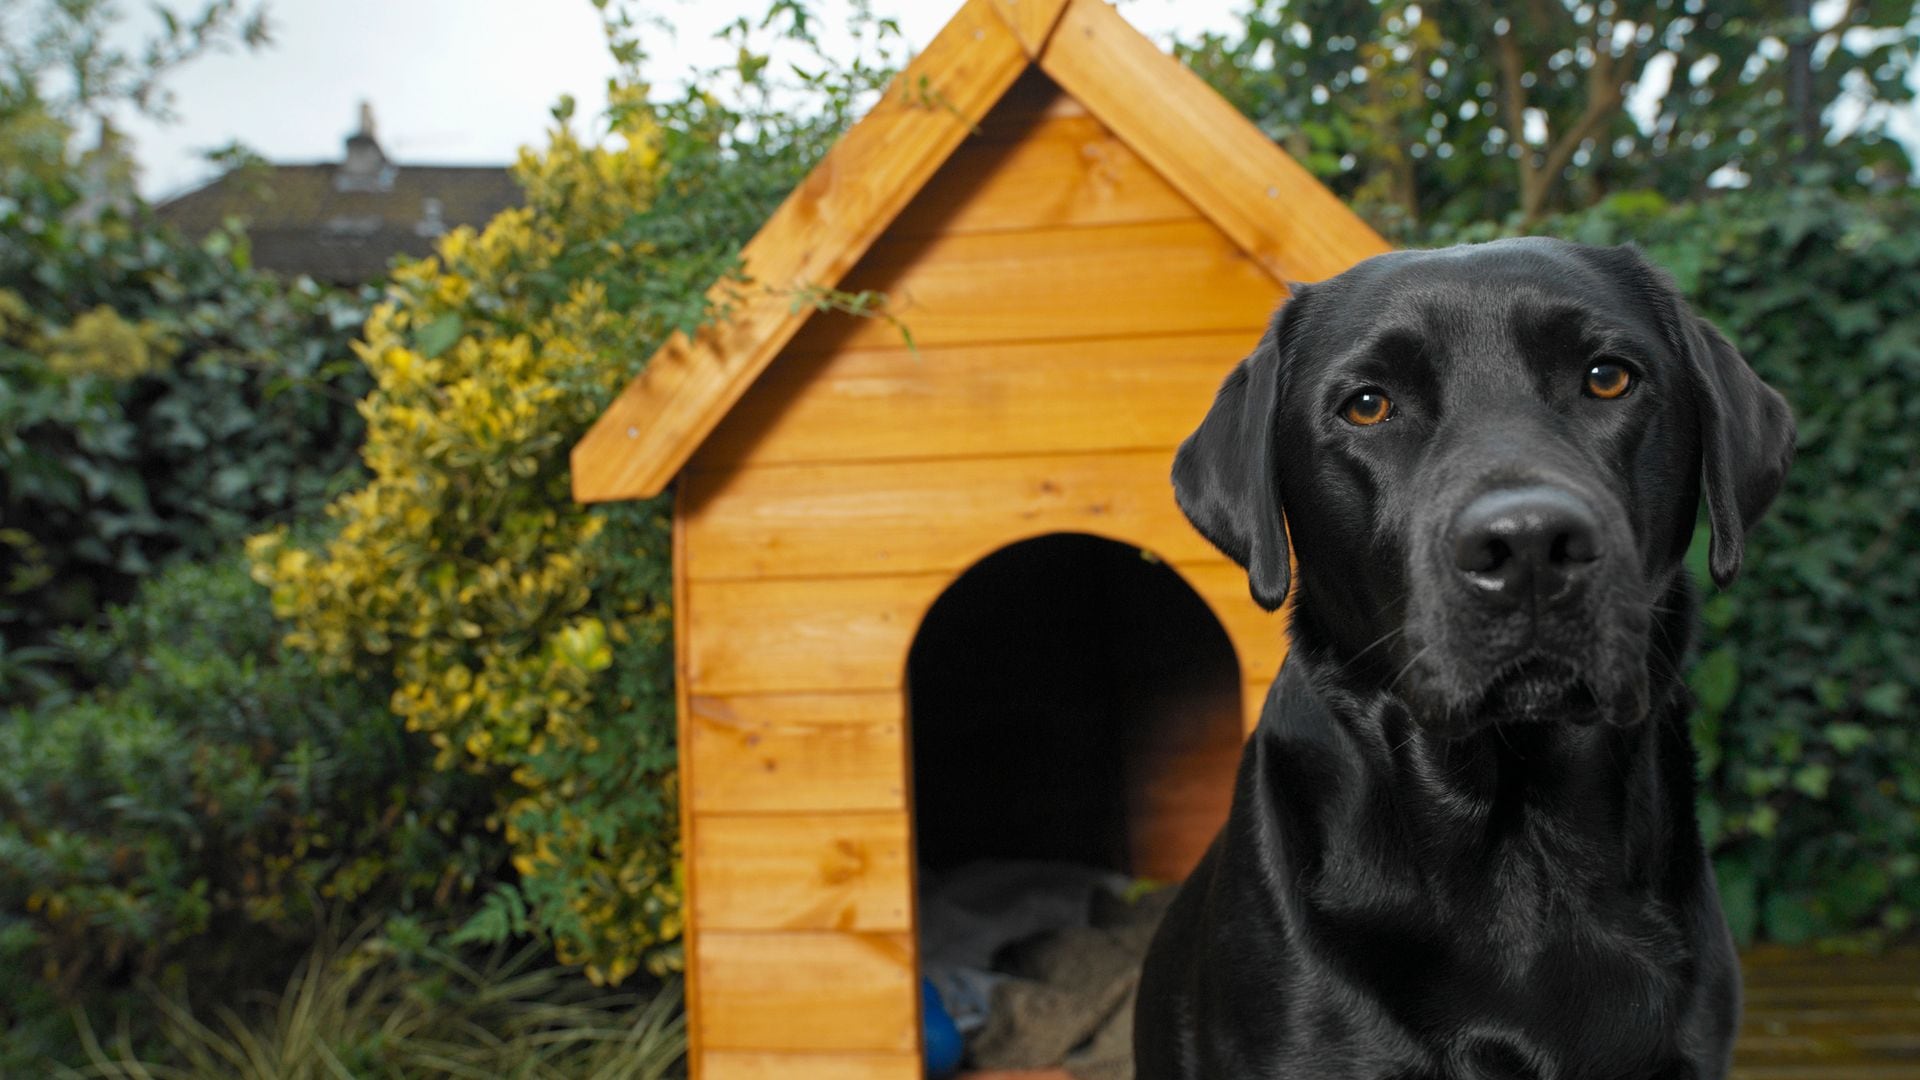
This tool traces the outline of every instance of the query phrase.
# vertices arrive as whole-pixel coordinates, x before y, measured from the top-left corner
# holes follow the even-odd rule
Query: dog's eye
[[[1584,392],[1587,396],[1604,400],[1610,400],[1622,397],[1631,389],[1634,380],[1631,372],[1623,365],[1612,363],[1600,363],[1592,366],[1585,375]]]
[[[1394,415],[1392,403],[1386,395],[1378,390],[1372,389],[1359,392],[1348,399],[1341,409],[1341,417],[1351,424],[1358,426],[1370,426],[1386,421]]]

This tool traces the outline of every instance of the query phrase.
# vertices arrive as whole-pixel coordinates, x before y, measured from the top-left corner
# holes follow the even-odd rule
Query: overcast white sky
[[[128,122],[143,169],[142,190],[151,197],[166,197],[211,178],[200,152],[237,140],[277,163],[337,161],[362,99],[374,106],[378,137],[390,156],[403,163],[507,163],[520,145],[539,141],[553,103],[565,92],[577,98],[580,117],[597,115],[612,66],[590,0],[269,0],[276,44],[259,52],[206,57],[175,73],[177,122]],[[712,38],[718,28],[744,15],[757,18],[766,11],[766,0],[659,0],[647,6],[678,28],[672,39],[650,36],[650,77],[663,84],[694,68],[727,63],[734,51]],[[1206,29],[1227,29],[1246,0],[1123,0],[1119,7],[1129,20],[1165,46],[1172,32],[1191,37]],[[896,18],[910,47],[922,48],[959,7],[959,0],[872,0],[875,14]],[[821,0],[822,29],[844,25],[849,7],[845,0]],[[145,7],[136,0],[121,0],[130,18]]]

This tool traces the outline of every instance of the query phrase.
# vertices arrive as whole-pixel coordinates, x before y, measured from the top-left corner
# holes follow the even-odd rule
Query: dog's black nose
[[[1473,500],[1455,517],[1452,535],[1453,562],[1468,582],[1497,599],[1516,604],[1532,602],[1551,603],[1570,596],[1579,578],[1598,558],[1598,520],[1583,500],[1562,489],[1544,486],[1494,490]]]

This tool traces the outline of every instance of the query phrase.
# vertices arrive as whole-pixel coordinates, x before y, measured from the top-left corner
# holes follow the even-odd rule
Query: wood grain
[[[682,749],[680,760],[683,785],[688,761],[685,750],[691,737],[693,711],[691,707],[690,686],[686,678],[688,647],[688,622],[683,604],[687,594],[686,559],[688,552],[685,531],[687,516],[684,492],[675,491],[671,535],[671,574],[675,610],[684,616],[673,620],[673,644],[675,661],[676,745]],[[685,919],[682,940],[685,957],[685,1007],[687,1011],[690,1080],[705,1080],[702,1071],[699,1039],[703,1028],[700,1017],[698,960],[701,932],[697,919]],[[691,844],[693,835],[693,807],[690,799],[680,798],[677,810],[682,846]],[[698,893],[699,883],[693,867],[685,867],[685,904]]]
[[[822,576],[850,573],[913,573],[961,570],[1016,538],[1056,532],[1088,532],[1140,547],[1171,561],[1209,561],[1219,556],[1191,527],[1175,505],[1168,477],[1174,448],[1147,451],[955,460],[934,465],[915,461],[757,468],[726,474],[697,473],[689,475],[689,576],[696,581]]]
[[[694,471],[725,469],[744,462],[759,464],[875,460],[917,460],[978,455],[1127,450],[1176,446],[1198,425],[1225,375],[1259,341],[1265,319],[1233,331],[1193,335],[911,350],[894,347],[784,356],[742,400],[690,464]]]
[[[1166,178],[1277,281],[1316,281],[1336,274],[1363,258],[1389,250],[1384,240],[1195,74],[1167,56],[1101,0],[1071,0],[1041,59],[1042,68]]]
[[[1043,49],[1065,5],[1065,0],[993,0],[994,8],[1015,34],[1028,56],[1038,56]]]
[[[1244,570],[1223,558],[1214,561],[1173,564],[1175,570],[1204,601],[1220,621],[1234,645],[1239,661],[1242,682],[1260,687],[1259,693],[1246,703],[1251,714],[1257,717],[1258,706],[1287,652],[1285,612],[1268,613],[1252,600]]]
[[[989,141],[1012,141],[1040,120],[1090,116],[1083,104],[1065,93],[1036,66],[1030,66],[1014,82],[972,132],[971,138]]]
[[[907,812],[901,810],[885,813],[697,815],[689,854],[701,875],[701,887],[693,896],[693,914],[706,932],[734,929],[912,931],[912,843]]]
[[[923,1080],[922,1058],[912,1053],[864,1053],[844,1054],[826,1053],[709,1051],[704,1054],[704,1080]]]
[[[917,1051],[919,1043],[919,992],[912,934],[827,932],[766,933],[709,931],[705,933],[700,962],[702,1048],[721,1050]]]
[[[899,690],[903,683],[907,653],[924,613],[956,575],[937,573],[843,578],[689,581],[689,609],[700,613],[691,622],[686,676],[697,695]],[[1270,682],[1286,650],[1283,617],[1262,611],[1248,596],[1244,572],[1228,561],[1172,565],[1210,607],[1234,643],[1244,681]]]
[[[586,502],[651,496],[663,488],[698,444],[806,320],[793,303],[793,289],[835,286],[1029,63],[1019,42],[987,0],[972,0],[900,74],[871,111],[827,154],[741,253],[746,274],[754,283],[729,320],[694,338],[677,336],[661,349],[573,450],[573,483],[576,498]]]
[[[947,583],[950,574],[755,581],[688,582],[687,607],[692,611],[689,654],[684,674],[697,695],[898,690],[904,682],[906,654],[924,612]]]
[[[682,781],[687,803],[698,813],[727,812],[902,810],[906,809],[904,703],[899,691],[886,692],[692,697],[684,753],[686,765]]]
[[[1199,220],[947,235],[926,239],[888,237],[876,244],[840,287],[851,292],[873,290],[886,295],[885,317],[826,313],[815,316],[793,339],[796,352],[904,345],[909,337],[918,347],[1234,331],[1265,324],[1283,294],[1282,288],[1211,224]]]
[[[1763,945],[1742,957],[1746,1007],[1730,1076],[1736,1080],[1911,1080],[1920,1079],[1920,949],[1910,945],[1873,957],[1822,956],[1807,950]]]
[[[898,218],[888,235],[901,238],[1083,225],[1199,220],[1199,211],[1096,119],[1085,115],[1040,119],[1022,130],[999,129],[998,137],[971,137]]]

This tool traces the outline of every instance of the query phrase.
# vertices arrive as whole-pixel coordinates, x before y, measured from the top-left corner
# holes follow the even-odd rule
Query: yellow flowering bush
[[[498,888],[463,935],[496,939],[528,929],[549,935],[563,961],[582,963],[595,981],[618,982],[643,964],[657,973],[675,967],[679,926],[674,807],[667,510],[664,502],[591,509],[574,504],[568,489],[567,450],[665,333],[656,313],[611,299],[608,288],[648,276],[659,246],[627,224],[648,215],[665,176],[660,127],[649,110],[626,109],[608,146],[585,146],[562,121],[541,153],[524,152],[516,167],[527,205],[501,214],[481,232],[460,229],[443,238],[434,256],[400,267],[355,348],[377,385],[360,406],[368,429],[362,457],[371,479],[331,505],[331,533],[309,547],[280,529],[250,544],[255,577],[271,588],[275,611],[293,627],[288,642],[340,671],[381,664],[394,676],[393,713],[436,747],[438,767],[492,775],[499,793],[496,821],[511,846],[518,881]]]
[[[875,63],[821,64],[797,86],[773,87],[766,57],[747,47],[748,19],[727,31],[740,45],[737,69],[702,73],[679,98],[650,98],[628,6],[598,2],[621,75],[609,89],[609,141],[591,146],[570,128],[571,101],[562,100],[545,150],[522,154],[515,171],[527,201],[481,230],[449,233],[434,256],[400,268],[356,349],[377,385],[360,406],[369,430],[362,456],[371,479],[333,504],[331,530],[315,543],[274,531],[251,543],[254,572],[292,628],[290,643],[337,669],[391,673],[391,711],[434,746],[440,768],[487,775],[498,793],[495,822],[511,849],[515,880],[496,884],[456,938],[485,941],[538,932],[597,981],[616,982],[642,966],[657,974],[678,967],[681,928],[673,718],[668,507],[664,500],[585,509],[570,499],[567,451],[672,331],[694,332],[716,317],[709,287],[738,273],[738,249],[889,76],[891,23],[862,16],[853,27],[861,41],[876,36]],[[805,50],[814,44],[804,6],[778,5],[762,25]]]

